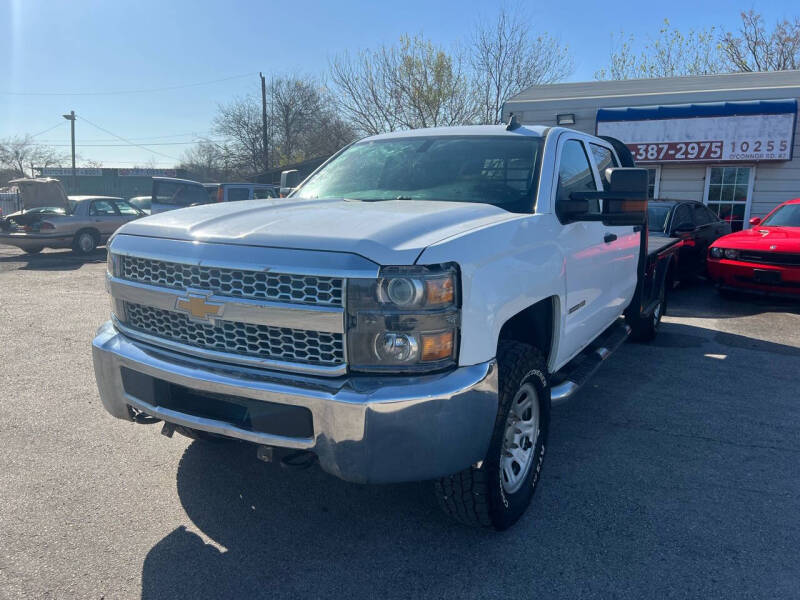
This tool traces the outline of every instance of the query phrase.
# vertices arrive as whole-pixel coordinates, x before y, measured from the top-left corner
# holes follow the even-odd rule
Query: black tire
[[[653,340],[656,336],[660,327],[661,321],[667,310],[667,286],[666,282],[671,280],[669,272],[661,286],[659,293],[659,303],[650,315],[646,315],[628,316],[627,320],[628,324],[631,328],[631,337],[634,341],[641,342],[648,342]]]
[[[91,230],[81,230],[76,233],[73,240],[72,248],[74,253],[83,256],[89,255],[95,251],[99,242],[98,235],[97,233]]]
[[[43,249],[45,247],[41,246],[36,246],[38,247],[31,247],[24,250],[25,254],[36,254],[40,253]]]
[[[499,370],[499,404],[493,433],[487,455],[479,468],[473,467],[440,479],[433,484],[441,509],[460,523],[470,526],[504,530],[513,525],[522,515],[532,500],[539,479],[544,457],[550,418],[550,388],[548,383],[545,359],[540,351],[529,345],[513,341],[500,341],[497,358]],[[518,482],[519,487],[513,492],[507,491],[504,485],[505,478],[501,466],[506,450],[506,434],[514,425],[508,422],[512,404],[524,390],[531,390],[528,384],[536,391],[536,397],[532,400],[538,404],[538,434],[528,448],[532,449],[525,474]]]

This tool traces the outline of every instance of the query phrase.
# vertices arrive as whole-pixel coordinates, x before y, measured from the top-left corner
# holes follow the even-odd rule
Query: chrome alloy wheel
[[[509,494],[515,493],[523,484],[534,461],[534,451],[540,430],[540,411],[537,391],[533,384],[527,382],[518,391],[511,403],[506,421],[500,461],[500,473],[503,490]]]

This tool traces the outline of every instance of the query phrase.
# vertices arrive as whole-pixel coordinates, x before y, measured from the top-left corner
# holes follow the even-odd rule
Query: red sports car
[[[750,220],[751,228],[733,233],[717,239],[710,247],[707,261],[708,273],[721,289],[739,289],[800,297],[800,198],[781,203],[762,220],[756,217]]]

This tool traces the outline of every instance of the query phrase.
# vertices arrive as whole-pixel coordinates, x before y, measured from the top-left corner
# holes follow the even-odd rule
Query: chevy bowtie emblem
[[[769,248],[770,250],[774,250],[778,247],[775,245],[770,245]]]
[[[189,292],[185,297],[179,297],[176,301],[175,308],[179,311],[186,313],[194,319],[209,322],[213,316],[220,316],[222,311],[223,305],[220,303],[210,302],[207,295]]]

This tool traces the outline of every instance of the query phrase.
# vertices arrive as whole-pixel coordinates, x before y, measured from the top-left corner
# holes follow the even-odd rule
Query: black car
[[[721,220],[703,203],[694,201],[657,199],[648,202],[648,225],[650,236],[662,236],[681,239],[683,243],[679,251],[676,280],[683,281],[692,280],[695,276],[706,274],[706,258],[709,246],[718,238],[731,232],[731,224]]]

